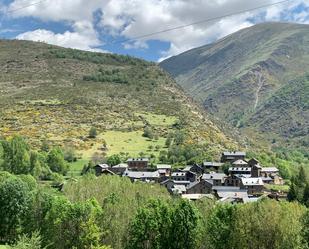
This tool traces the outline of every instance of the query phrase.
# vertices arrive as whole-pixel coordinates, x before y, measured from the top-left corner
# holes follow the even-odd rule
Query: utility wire
[[[48,1],[46,0],[41,0],[41,1],[26,5],[19,8],[14,9],[12,10],[8,10],[3,12],[0,18],[0,28],[2,23],[2,22],[6,14],[13,13],[20,10],[33,6],[37,5],[43,2]]]
[[[201,20],[191,23],[174,27],[150,33],[137,36],[119,41],[114,41],[104,44],[113,44],[129,42],[144,38],[150,37],[154,35],[160,34],[176,30],[185,28],[191,26],[203,23],[205,23],[209,22],[223,18],[229,17],[231,16],[240,14],[256,10],[281,4],[291,1],[292,0],[283,0],[281,1],[269,4],[262,5],[254,8],[251,8],[243,10],[237,12],[233,12],[225,15],[205,19]],[[16,9],[6,11],[6,13],[12,13],[33,6],[41,4],[43,2],[48,1],[46,0],[42,0],[40,1],[26,5]],[[1,20],[4,17],[2,16]]]
[[[155,32],[141,35],[119,41],[110,42],[110,44],[122,43],[129,42],[140,39],[163,33],[169,32],[175,30],[181,29],[198,24],[205,23],[219,19],[229,17],[235,15],[241,14],[243,13],[252,11],[260,9],[267,7],[273,6],[285,3],[290,1],[292,0],[285,0],[281,1],[269,4],[262,5],[257,7],[243,10],[236,12],[231,13],[224,15],[211,18],[209,18],[201,20],[191,23],[174,27],[167,29],[162,30]]]
[[[42,0],[31,4],[26,5],[16,9],[6,11],[6,13],[12,13],[26,8],[37,5],[43,2],[48,1],[46,0]]]

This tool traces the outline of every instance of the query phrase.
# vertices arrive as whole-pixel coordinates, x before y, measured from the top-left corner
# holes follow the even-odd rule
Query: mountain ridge
[[[99,151],[105,142],[109,152],[121,150],[125,153],[134,149],[132,156],[137,156],[139,152],[159,154],[159,151],[147,152],[149,147],[161,146],[162,151],[167,135],[179,129],[183,129],[187,134],[188,143],[206,144],[211,154],[219,156],[220,151],[224,148],[237,148],[237,143],[223,134],[207,117],[206,113],[188,97],[184,93],[178,85],[156,64],[128,56],[88,52],[54,46],[36,42],[12,40],[0,40],[0,67],[4,73],[0,75],[0,91],[2,95],[0,102],[0,134],[6,137],[18,134],[27,137],[32,145],[38,147],[43,140],[57,145],[70,144],[87,155]],[[141,137],[145,126],[151,127],[158,136],[158,140],[149,141]],[[96,127],[100,135],[94,142],[87,138],[89,130],[92,126]],[[119,144],[120,148],[114,148]]]
[[[272,114],[271,105],[266,104],[277,94],[282,94],[284,88],[298,79],[303,82],[305,91],[309,95],[306,85],[307,79],[306,75],[309,71],[309,26],[301,24],[281,23],[263,23],[239,31],[221,39],[217,42],[196,48],[170,58],[160,63],[161,67],[169,72],[176,80],[179,85],[196,100],[205,106],[207,111],[227,123],[244,130],[253,129],[262,134],[268,132],[265,136],[269,141],[280,140],[285,144],[295,140],[297,145],[308,144],[308,106],[303,106],[303,116],[293,116],[294,120],[299,117],[298,127],[302,129],[297,138],[292,132],[293,124],[288,121],[283,123],[284,116],[278,116],[279,122],[283,124],[283,129],[267,129],[261,115],[257,118],[256,112],[265,113],[261,108],[267,108]],[[272,127],[276,127],[275,120],[267,123]]]

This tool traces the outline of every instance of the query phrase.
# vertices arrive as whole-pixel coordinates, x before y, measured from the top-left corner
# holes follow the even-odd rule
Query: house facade
[[[222,167],[223,163],[217,162],[209,162],[205,161],[205,163],[204,161],[202,165],[203,171],[203,173],[215,172],[219,172],[220,168]]]
[[[187,190],[186,193],[189,194],[208,194],[212,192],[212,184],[211,184],[207,181],[202,179],[201,181],[191,183],[187,186]]]
[[[264,188],[264,183],[262,179],[263,178],[254,178],[250,177],[252,178],[241,178],[240,184],[240,188],[242,189],[246,189],[248,193],[248,194],[252,195],[254,194],[258,194],[262,193],[262,192]]]
[[[229,152],[231,151],[225,151],[227,152],[223,152],[221,156],[221,162],[224,163],[230,162],[230,163],[235,161],[238,160],[245,160],[246,154],[245,152],[237,151]]]
[[[129,158],[127,161],[128,168],[131,169],[136,169],[136,170],[140,169],[144,169],[148,168],[149,159],[147,158]]]

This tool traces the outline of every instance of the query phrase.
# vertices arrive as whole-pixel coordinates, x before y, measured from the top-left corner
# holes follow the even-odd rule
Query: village
[[[256,201],[263,197],[267,197],[279,200],[286,198],[286,194],[279,191],[272,191],[265,187],[267,185],[283,185],[284,181],[280,175],[277,167],[262,167],[259,162],[254,158],[247,160],[245,152],[237,151],[230,152],[228,151],[222,153],[220,162],[205,162],[184,167],[185,168],[172,168],[171,165],[159,164],[154,167],[150,167],[148,158],[129,158],[126,163],[122,163],[111,167],[106,164],[99,164],[94,167],[96,176],[105,175],[117,175],[123,177],[128,177],[132,182],[139,181],[147,183],[158,183],[167,188],[170,194],[180,196],[185,199],[194,200],[200,199],[205,197],[207,198],[216,199],[221,202],[238,203],[244,203]]]

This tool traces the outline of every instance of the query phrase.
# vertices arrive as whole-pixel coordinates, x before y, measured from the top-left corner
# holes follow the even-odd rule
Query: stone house
[[[210,162],[205,161],[205,163],[204,161],[202,165],[203,171],[203,173],[214,172],[219,172],[220,168],[222,167],[223,163],[217,162]]]
[[[263,178],[241,178],[240,187],[242,189],[246,189],[248,193],[248,194],[252,195],[253,194],[259,194],[263,192],[264,188],[264,183],[262,179]]]
[[[245,152],[237,151],[232,152],[228,151],[224,152],[223,152],[221,156],[221,162],[224,163],[229,162],[231,163],[235,161],[240,159],[241,160],[245,160],[246,154]]]
[[[148,168],[149,159],[147,158],[130,158],[127,160],[128,168],[131,169],[139,170]]]
[[[201,181],[192,182],[187,186],[187,190],[186,193],[189,194],[208,194],[212,192],[212,184],[207,181],[202,179]]]

